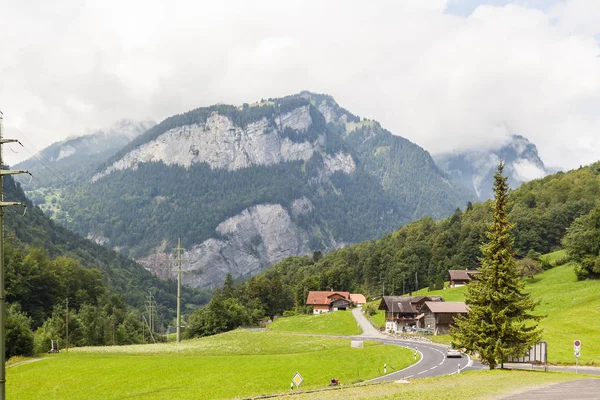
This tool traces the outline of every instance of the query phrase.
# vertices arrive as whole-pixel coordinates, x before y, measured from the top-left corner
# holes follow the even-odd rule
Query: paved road
[[[512,400],[528,400],[533,399],[556,400],[583,400],[600,399],[600,379],[583,379],[585,380],[570,381],[551,385],[541,388],[509,396],[504,399]]]
[[[352,339],[359,340],[371,340],[385,343],[391,345],[396,345],[408,348],[421,354],[421,359],[415,364],[401,371],[394,371],[392,362],[388,367],[389,374],[374,379],[371,381],[390,381],[404,379],[427,377],[446,375],[452,374],[469,367],[472,363],[468,357],[446,359],[445,354],[445,347],[429,343],[423,343],[415,341],[393,339],[379,332],[362,313],[360,309],[353,309],[353,314],[357,322],[363,331],[362,335],[352,337]],[[473,368],[479,368],[476,364]]]

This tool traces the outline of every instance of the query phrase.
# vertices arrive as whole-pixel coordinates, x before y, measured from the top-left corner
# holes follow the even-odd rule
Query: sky
[[[385,128],[416,143],[433,154],[459,150],[492,148],[503,143],[513,134],[521,134],[536,144],[546,165],[568,169],[600,160],[600,0],[488,0],[429,0],[331,1],[327,0],[203,1],[58,0],[46,2],[0,0],[0,109],[4,114],[4,136],[18,138],[33,152],[57,141],[105,127],[122,118],[162,120],[168,116],[215,103],[239,104],[309,90],[332,95],[338,103],[359,116],[378,120]],[[31,155],[16,148],[3,152],[10,164]]]

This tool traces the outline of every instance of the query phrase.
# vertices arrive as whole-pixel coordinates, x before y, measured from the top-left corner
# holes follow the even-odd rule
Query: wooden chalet
[[[381,301],[378,308],[380,310],[384,310],[386,315],[386,332],[397,332],[401,331],[406,327],[420,327],[419,321],[423,318],[422,308],[426,302],[444,302],[443,298],[439,296],[384,296]]]
[[[353,305],[351,298],[351,294],[348,292],[324,291],[311,291],[308,295],[306,305],[309,305],[313,307],[313,314],[318,314],[341,310],[345,310],[349,308]]]
[[[457,315],[466,315],[468,312],[468,306],[463,302],[432,302],[426,301],[421,310],[424,315],[422,324],[422,328],[428,329],[432,330],[434,335],[442,334],[446,334],[450,332],[450,327],[454,324],[454,320]]]
[[[481,272],[477,270],[448,270],[448,274],[450,285],[450,287],[455,287],[462,286],[469,283],[476,276]]]

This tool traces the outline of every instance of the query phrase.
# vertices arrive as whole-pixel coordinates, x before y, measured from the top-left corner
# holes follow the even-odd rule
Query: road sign
[[[580,347],[581,345],[581,344],[580,340],[575,340],[574,342],[574,346],[576,347]]]
[[[301,384],[303,381],[303,379],[299,372],[295,372],[297,373],[293,376],[292,381],[296,386],[298,388]]]
[[[580,351],[575,351],[574,353],[575,357],[579,357],[580,355]]]

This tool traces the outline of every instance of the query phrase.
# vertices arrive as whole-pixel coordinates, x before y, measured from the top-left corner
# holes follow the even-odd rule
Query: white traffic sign
[[[574,353],[575,357],[580,357],[580,351],[575,351]]]
[[[303,381],[303,379],[299,372],[295,372],[297,373],[293,376],[292,381],[296,386],[298,388]]]

